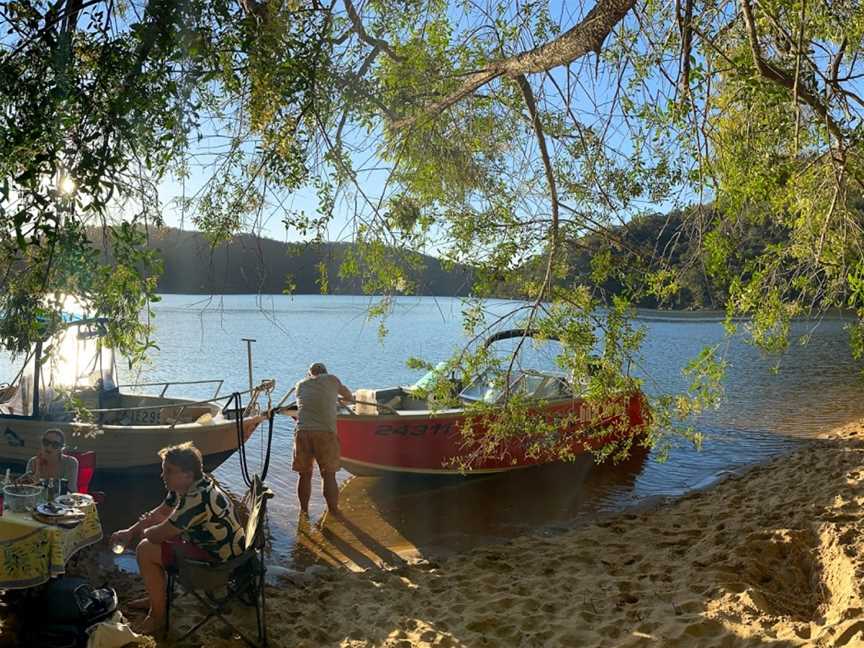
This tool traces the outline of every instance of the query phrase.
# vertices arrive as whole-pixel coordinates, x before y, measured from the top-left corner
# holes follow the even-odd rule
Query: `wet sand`
[[[864,425],[863,421],[842,428],[789,454],[681,498],[656,501],[635,511],[607,514],[579,528],[553,526],[527,533],[518,528],[510,539],[496,542],[486,538],[473,547],[462,538],[448,544],[446,534],[426,544],[413,541],[424,536],[411,528],[423,515],[414,510],[403,525],[391,510],[352,517],[351,491],[346,486],[345,519],[326,518],[320,525],[301,523],[294,567],[313,564],[305,573],[273,569],[276,580],[268,589],[268,623],[273,646],[753,646],[864,646],[864,508]],[[142,591],[136,575],[90,566],[95,583],[108,579],[127,601]],[[239,646],[244,644],[212,622],[195,642],[203,646]],[[198,612],[189,596],[179,601],[177,623],[180,629],[194,622]],[[249,609],[238,607],[244,628],[254,619]],[[392,530],[383,533],[382,519]]]

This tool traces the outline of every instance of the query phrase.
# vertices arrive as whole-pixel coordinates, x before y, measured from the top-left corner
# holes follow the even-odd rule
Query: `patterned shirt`
[[[164,503],[171,507],[176,507],[169,519],[171,524],[182,531],[182,538],[204,549],[221,561],[226,561],[243,553],[245,531],[238,520],[231,500],[214,482],[210,477],[205,475],[202,479],[194,483],[185,494],[179,496],[175,491],[169,491]]]

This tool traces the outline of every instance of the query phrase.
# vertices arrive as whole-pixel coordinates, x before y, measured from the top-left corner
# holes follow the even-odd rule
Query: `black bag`
[[[30,616],[37,615],[27,621],[30,645],[59,648],[87,646],[87,628],[112,616],[119,606],[115,589],[106,586],[96,589],[85,579],[74,577],[54,579],[44,589],[32,606]]]

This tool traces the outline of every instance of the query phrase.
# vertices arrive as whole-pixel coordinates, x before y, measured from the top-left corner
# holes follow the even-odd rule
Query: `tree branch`
[[[680,2],[676,2],[676,14],[678,19],[682,42],[681,47],[681,70],[679,84],[679,90],[684,101],[689,97],[690,91],[689,81],[690,73],[690,60],[692,45],[692,35],[693,31],[692,27],[693,15],[693,0],[685,0],[684,13],[682,17],[678,9]]]
[[[543,130],[532,89],[524,75],[517,75],[516,81],[522,93],[531,118],[533,128],[537,139],[550,193],[551,212],[552,220],[550,225],[549,244],[549,250],[546,271],[543,286],[537,298],[539,303],[548,287],[551,285],[554,262],[558,250],[559,210],[559,202],[555,177],[547,147]]]
[[[582,21],[556,39],[527,52],[493,62],[467,77],[459,88],[444,98],[422,108],[419,113],[393,122],[390,127],[397,130],[412,126],[422,117],[432,117],[442,112],[499,76],[515,79],[520,75],[547,71],[557,67],[569,64],[591,52],[599,54],[604,40],[611,31],[635,5],[635,0],[599,0]]]
[[[365,74],[381,50],[377,47],[375,47],[365,59],[355,76],[359,85],[359,82]],[[347,104],[344,109],[338,125],[335,136],[335,141],[341,149],[342,132],[347,121],[349,111],[349,107]]]
[[[750,0],[740,0],[751,51],[756,68],[762,77],[786,88],[794,93],[796,88],[795,80],[782,70],[775,67],[763,59],[753,16]],[[838,144],[842,147],[844,140],[844,134],[841,128],[831,116],[823,103],[807,89],[798,87],[797,90],[798,98],[812,108],[824,121],[829,131],[837,140]]]
[[[838,85],[838,80],[839,70],[843,56],[844,56],[847,45],[847,39],[844,37],[840,45],[838,50],[832,60],[828,77],[828,81],[835,89]]]
[[[255,17],[262,22],[266,19],[266,6],[265,2],[259,2],[255,0],[240,0],[240,4],[246,14]]]
[[[392,59],[399,62],[404,61],[404,57],[398,55],[386,41],[372,36],[366,31],[361,19],[354,6],[351,0],[344,0],[344,5],[347,13],[352,24],[353,30],[358,36],[363,41],[377,49],[381,50]]]

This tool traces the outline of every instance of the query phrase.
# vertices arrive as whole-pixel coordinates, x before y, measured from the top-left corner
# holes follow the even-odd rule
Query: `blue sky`
[[[602,118],[602,111],[611,98],[617,71],[608,66],[596,66],[596,56],[591,55],[572,65],[569,79],[564,70],[558,69],[552,75],[560,86],[573,82],[581,86],[571,107],[577,118],[591,124]],[[358,182],[369,195],[376,196],[382,191],[388,171],[374,153],[377,134],[353,133],[346,128],[345,142],[358,148],[351,159],[358,172]],[[191,214],[182,214],[172,202],[173,198],[183,195],[190,196],[197,190],[208,175],[206,166],[211,160],[207,151],[197,151],[197,155],[204,166],[193,167],[191,177],[183,184],[173,179],[165,179],[160,188],[160,196],[163,204],[166,223],[171,226],[194,229]],[[252,227],[263,236],[280,240],[299,240],[297,233],[286,230],[282,222],[281,209],[287,208],[314,214],[318,203],[314,189],[307,187],[294,192],[278,209],[266,209]],[[328,240],[350,240],[353,228],[350,218],[354,208],[355,195],[344,195],[336,205],[335,216],[326,233]],[[593,4],[555,0],[550,3],[550,13],[564,31],[573,26]],[[611,121],[607,133],[615,148],[626,155],[632,148],[627,131],[620,119]],[[527,38],[517,46],[522,52],[540,44],[529,42]],[[647,203],[642,208],[666,209],[670,204],[652,205]],[[550,80],[545,80],[543,89],[554,95]],[[534,75],[530,80],[536,85],[540,75]],[[471,27],[463,19],[461,28]],[[518,3],[511,3],[510,8],[519,7]]]

